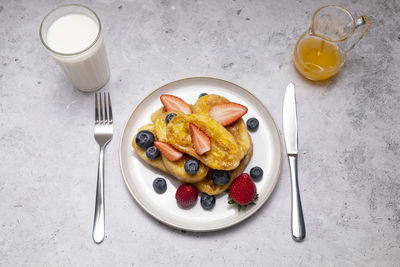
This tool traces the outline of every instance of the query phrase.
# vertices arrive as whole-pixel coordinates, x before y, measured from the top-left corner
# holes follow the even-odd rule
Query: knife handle
[[[291,175],[291,191],[292,195],[291,212],[291,219],[292,237],[296,242],[300,242],[304,240],[306,234],[305,230],[305,226],[302,207],[300,195],[298,182],[297,167],[297,155],[290,155],[288,156]]]

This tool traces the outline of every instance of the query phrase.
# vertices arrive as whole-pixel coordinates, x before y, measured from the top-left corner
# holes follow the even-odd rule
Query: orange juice
[[[303,75],[307,78],[311,80],[324,80],[329,78],[335,75],[339,71],[343,64],[346,58],[342,58],[340,51],[336,45],[325,41],[319,38],[309,37],[305,39],[300,38],[295,47],[294,60],[297,70]]]

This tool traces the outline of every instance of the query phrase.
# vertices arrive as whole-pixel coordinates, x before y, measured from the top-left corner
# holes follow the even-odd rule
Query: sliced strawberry
[[[192,112],[192,110],[190,106],[180,98],[176,96],[165,94],[163,95],[161,95],[160,99],[166,110],[167,111],[179,111],[185,114],[191,114]]]
[[[211,117],[215,120],[220,123],[224,126],[231,124],[241,118],[241,117],[247,113],[248,109],[244,106],[240,104],[231,102],[229,103],[219,104],[212,107],[209,113],[210,117]]]
[[[182,158],[183,154],[170,145],[164,142],[160,141],[154,141],[154,145],[158,148],[164,157],[165,157],[169,160],[174,162]]]
[[[190,128],[192,143],[196,152],[198,155],[202,155],[206,152],[211,150],[211,140],[208,135],[194,124],[192,123],[189,124]]]

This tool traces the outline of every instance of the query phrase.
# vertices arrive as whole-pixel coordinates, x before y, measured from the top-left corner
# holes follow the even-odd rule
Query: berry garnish
[[[261,167],[256,166],[256,167],[251,168],[250,173],[251,178],[252,178],[257,181],[261,179],[263,175],[263,171]]]
[[[148,158],[153,160],[159,157],[160,153],[160,152],[157,148],[157,147],[153,145],[154,146],[148,147],[146,151],[146,155]]]
[[[192,158],[192,159],[187,160],[184,165],[184,168],[187,174],[188,173],[189,175],[193,175],[198,172],[199,166],[199,162],[195,159]]]
[[[197,190],[193,185],[189,184],[182,184],[182,185],[178,187],[175,197],[177,202],[180,207],[184,208],[188,208],[192,207],[196,203],[198,195],[198,191]]]
[[[165,94],[163,95],[161,95],[160,99],[166,111],[179,111],[185,114],[191,114],[192,112],[192,110],[190,106],[184,101],[180,98],[176,96]]]
[[[229,193],[231,200],[227,203],[232,204],[236,203],[238,206],[239,211],[242,207],[245,207],[250,204],[254,204],[254,200],[256,200],[258,196],[256,187],[253,181],[250,176],[246,173],[242,173],[233,181],[230,187],[230,193]]]
[[[177,116],[178,115],[174,113],[170,113],[166,116],[165,120],[167,124],[168,124],[173,117]]]
[[[216,201],[215,196],[206,194],[207,193],[203,193],[201,196],[201,205],[204,209],[208,210],[212,209],[215,205]]]
[[[164,178],[158,177],[160,178],[156,178],[153,182],[153,187],[155,191],[155,192],[160,193],[164,193],[166,190],[167,186],[166,182]]]
[[[198,155],[202,155],[206,152],[210,150],[211,150],[211,140],[208,135],[199,128],[195,125],[195,124],[191,123],[189,124],[190,128],[192,143],[194,147],[195,151]]]
[[[231,102],[229,103],[219,104],[212,107],[209,113],[210,117],[211,117],[218,122],[224,126],[228,125],[233,123],[239,119],[244,115],[247,113],[248,109],[244,106],[240,104]]]
[[[249,119],[248,119],[246,123],[247,125],[248,130],[252,131],[256,131],[258,129],[259,125],[259,121],[255,118],[254,117]]]
[[[198,98],[200,98],[209,94],[205,93],[201,93]]]
[[[143,149],[146,149],[153,145],[155,139],[153,133],[149,131],[145,130],[141,130],[136,136],[136,137],[135,141],[138,146]]]
[[[230,173],[229,171],[221,170],[213,170],[212,173],[212,177],[214,184],[222,186],[222,185],[226,185],[230,180]]]
[[[169,160],[174,162],[182,158],[183,154],[170,145],[164,142],[160,141],[155,141],[154,144],[162,154],[165,157]]]

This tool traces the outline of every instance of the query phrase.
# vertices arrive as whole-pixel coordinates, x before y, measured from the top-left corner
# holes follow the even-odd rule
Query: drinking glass
[[[67,4],[59,7],[51,11],[43,20],[40,27],[40,37],[43,44],[64,72],[71,82],[73,86],[82,91],[88,92],[95,91],[101,88],[108,82],[110,75],[109,67],[102,30],[102,26],[99,18],[95,12],[89,8],[85,6],[77,4]],[[56,47],[49,42],[49,29],[58,19],[63,18],[64,21],[63,28],[58,27],[53,36],[57,36],[58,40],[64,40],[61,38],[71,38],[64,30],[73,24],[78,25],[76,19],[76,15],[83,15],[93,20],[97,27],[97,32],[91,32],[95,37],[91,43],[78,51],[71,52],[66,50],[61,51],[60,47]],[[80,42],[79,37],[71,36],[77,39],[72,41]],[[69,42],[64,42],[66,47],[71,40],[66,40]],[[60,44],[63,45],[62,41]],[[68,17],[68,15],[73,15]]]

